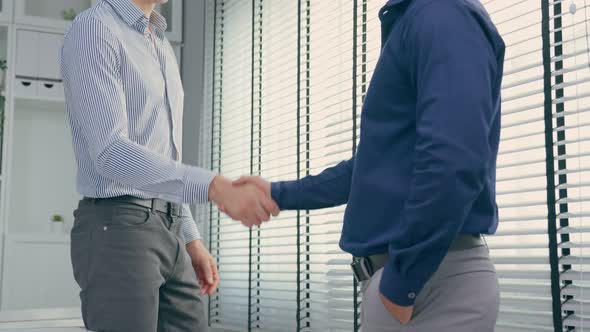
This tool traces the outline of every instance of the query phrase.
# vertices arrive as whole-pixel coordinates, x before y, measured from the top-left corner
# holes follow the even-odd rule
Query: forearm
[[[203,203],[208,201],[208,192],[210,184],[215,175],[213,172],[200,168],[183,164],[163,157],[123,137],[117,139],[96,156],[96,168],[101,175],[118,182],[169,201],[180,203]]]
[[[453,241],[462,228],[468,213],[475,199],[481,191],[483,184],[481,172],[475,169],[470,170],[441,172],[433,170],[414,175],[412,188],[410,192],[400,220],[400,232],[391,237],[388,252],[390,259],[384,268],[383,281],[380,286],[381,292],[393,302],[399,305],[412,305],[415,298],[411,294],[418,294],[426,282],[431,278],[446,255]]]
[[[311,209],[319,209],[341,205],[347,203],[349,195],[354,162],[354,158],[344,161],[333,167],[327,169],[317,175],[305,177],[299,180],[278,182],[272,183],[272,196],[282,210]]]

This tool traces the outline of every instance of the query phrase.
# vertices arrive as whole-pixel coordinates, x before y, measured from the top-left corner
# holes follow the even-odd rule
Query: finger
[[[210,292],[213,293],[217,289],[219,282],[219,276],[217,266],[215,262],[212,259],[211,264],[213,275],[213,279],[214,281],[212,285],[211,284],[211,288]]]
[[[252,219],[249,217],[245,218],[243,218],[242,217],[241,222],[245,227],[250,228],[251,228],[254,223],[254,220],[250,220]]]
[[[210,295],[211,293],[212,286],[213,284],[208,283],[204,281],[201,284],[201,294],[203,295],[208,294],[206,295]]]
[[[205,283],[201,283],[200,286],[201,289],[200,290],[201,295],[203,295],[207,294],[208,288],[208,287]]]
[[[216,262],[212,257],[210,261],[210,262],[212,273],[213,279],[215,283],[219,282],[219,274]]]
[[[226,209],[225,211],[225,206],[223,205],[218,205],[217,207],[220,212],[227,214]]]
[[[199,267],[200,271],[201,281],[203,283],[207,286],[212,284],[213,282],[213,273],[210,264],[201,264],[203,265]]]
[[[255,213],[258,224],[259,225],[264,221],[268,221],[270,218],[270,213],[266,211],[266,210],[263,205],[262,202],[259,202],[255,208]]]
[[[202,277],[200,269],[196,274],[197,274],[197,279],[200,289],[200,294],[203,295],[207,292],[206,291],[207,286]]]
[[[241,185],[248,184],[252,179],[252,177],[250,176],[241,176],[241,177],[233,182],[234,185]]]
[[[280,209],[276,203],[273,199],[266,196],[262,199],[261,203],[263,206],[265,210],[269,215],[276,216],[280,213]]]

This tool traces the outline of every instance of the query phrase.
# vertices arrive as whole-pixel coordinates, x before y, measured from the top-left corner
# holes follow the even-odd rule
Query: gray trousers
[[[191,262],[186,250],[179,220],[170,216],[131,204],[108,201],[91,201],[83,200],[74,214],[75,220],[71,235],[71,252],[74,277],[81,289],[82,314],[86,328],[93,331],[124,332],[199,332],[208,330],[205,307]]]
[[[412,320],[407,324],[402,326],[385,308],[379,296],[379,286],[382,275],[382,269],[376,272],[371,279],[363,283],[362,310],[361,326],[363,332],[488,332],[494,331],[499,309],[499,288],[497,278],[493,264],[490,260],[487,247],[482,246],[465,250],[449,252],[438,269],[416,298],[414,314]]]

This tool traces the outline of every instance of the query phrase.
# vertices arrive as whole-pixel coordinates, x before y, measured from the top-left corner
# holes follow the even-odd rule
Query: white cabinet
[[[15,73],[16,78],[15,85],[15,93],[16,97],[30,98],[51,99],[63,99],[63,88],[60,69],[60,52],[64,37],[60,34],[47,33],[29,30],[17,30],[16,64]]]
[[[5,252],[4,270],[2,281],[2,310],[29,310],[41,308],[79,308],[80,302],[78,295],[79,289],[74,280],[70,260],[69,237],[65,235],[60,236],[54,235],[8,235],[5,239]]]
[[[38,73],[39,65],[38,61],[39,53],[38,55],[39,47],[39,39],[40,33],[38,32],[26,30],[17,30],[17,45],[16,68],[15,72],[17,77],[21,77],[36,78]]]
[[[38,46],[39,56],[37,62],[39,67],[37,76],[43,79],[61,80],[60,59],[61,48],[63,44],[64,38],[62,34],[39,33],[39,48]]]

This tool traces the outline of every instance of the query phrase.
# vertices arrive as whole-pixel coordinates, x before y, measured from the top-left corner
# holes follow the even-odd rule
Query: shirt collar
[[[380,9],[379,13],[379,17],[383,24],[387,21],[392,20],[392,16],[393,17],[399,16],[400,13],[404,11],[403,8],[397,8],[404,4],[408,5],[407,4],[413,0],[390,0]],[[397,15],[391,15],[391,11],[396,12]]]
[[[167,28],[167,24],[165,19],[161,14],[156,11],[153,11],[149,21],[142,10],[137,7],[131,0],[106,0],[123,20],[131,27],[144,34],[150,22],[158,31],[156,32],[163,34]]]
[[[395,6],[403,2],[410,1],[408,0],[389,0],[386,4],[387,7],[390,7]]]

